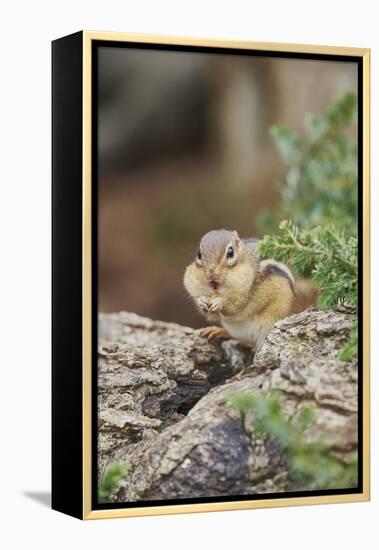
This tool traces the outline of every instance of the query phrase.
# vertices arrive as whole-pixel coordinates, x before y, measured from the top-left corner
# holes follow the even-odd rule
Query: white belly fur
[[[260,324],[255,321],[250,321],[242,323],[232,323],[224,319],[221,320],[223,326],[229,333],[232,337],[243,342],[254,345],[259,346],[265,337],[267,333],[267,329]]]

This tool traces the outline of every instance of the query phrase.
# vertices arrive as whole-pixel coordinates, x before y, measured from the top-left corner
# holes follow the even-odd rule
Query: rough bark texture
[[[250,494],[290,490],[294,487],[288,476],[287,460],[284,451],[274,441],[255,434],[252,419],[242,419],[238,412],[224,402],[231,396],[241,391],[268,393],[276,388],[282,391],[284,411],[292,418],[305,406],[313,406],[316,412],[315,419],[306,434],[309,440],[322,441],[331,447],[335,456],[343,462],[350,459],[357,446],[357,364],[340,361],[337,357],[338,351],[347,338],[356,314],[348,310],[321,312],[313,308],[278,322],[255,356],[251,349],[231,340],[218,344],[210,344],[191,328],[150,320],[130,313],[104,314],[100,316],[99,376],[98,381],[99,473],[110,463],[127,463],[128,471],[113,499],[118,502]]]

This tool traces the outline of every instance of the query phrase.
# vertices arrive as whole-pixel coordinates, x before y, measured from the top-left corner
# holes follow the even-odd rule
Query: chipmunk
[[[212,326],[201,329],[201,335],[209,339],[235,338],[253,347],[257,350],[276,322],[296,311],[295,301],[296,289],[294,277],[287,266],[272,260],[259,260],[255,251],[258,240],[254,239],[241,239],[236,231],[230,231],[222,229],[209,232],[202,237],[195,259],[186,269],[184,277],[184,286],[200,312],[210,321],[218,321],[223,327]],[[310,302],[314,297],[314,293],[305,301]]]

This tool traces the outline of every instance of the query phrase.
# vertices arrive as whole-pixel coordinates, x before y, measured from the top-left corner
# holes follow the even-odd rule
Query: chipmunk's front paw
[[[200,335],[210,341],[221,339],[229,339],[230,337],[229,333],[223,328],[215,326],[210,326],[204,328],[200,330]]]
[[[219,296],[215,296],[215,297],[209,299],[209,312],[215,313],[220,311],[222,302],[221,298]]]
[[[196,299],[196,303],[200,310],[204,312],[204,313],[208,313],[210,311],[209,307],[210,307],[209,299],[206,297],[203,296]]]

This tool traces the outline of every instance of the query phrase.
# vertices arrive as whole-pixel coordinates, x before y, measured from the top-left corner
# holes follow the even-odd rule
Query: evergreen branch
[[[351,330],[350,337],[346,343],[341,349],[339,353],[339,358],[344,361],[349,361],[353,359],[357,356],[358,352],[358,324],[356,323]]]
[[[104,503],[111,501],[111,497],[114,492],[119,486],[122,479],[127,473],[128,469],[126,465],[120,464],[109,464],[105,469],[103,473],[99,482],[98,489],[98,498],[99,502]]]
[[[341,302],[356,306],[358,290],[357,239],[351,236],[347,236],[344,231],[331,225],[301,230],[291,222],[285,220],[279,224],[279,234],[265,236],[258,245],[258,253],[261,258],[270,258],[288,263],[297,275],[310,277],[320,288],[320,306],[326,308]]]
[[[357,485],[358,470],[356,456],[347,464],[342,463],[332,455],[327,445],[322,442],[307,442],[306,431],[311,427],[314,417],[314,410],[305,407],[294,418],[289,418],[282,409],[280,392],[276,391],[268,395],[264,395],[242,392],[230,396],[226,403],[235,408],[243,417],[252,414],[255,432],[261,436],[275,440],[287,454],[290,479],[303,482],[308,489],[320,489],[353,487]]]
[[[281,199],[281,218],[292,218],[294,223],[303,227],[309,227],[331,223],[343,227],[348,231],[356,232],[357,212],[357,194],[358,172],[356,136],[351,130],[355,126],[357,98],[354,93],[349,92],[340,98],[320,115],[306,115],[305,120],[306,134],[301,137],[289,129],[276,126],[271,129],[271,135],[278,151],[287,167],[286,179],[280,185]],[[262,216],[262,226],[267,220],[267,216]]]

